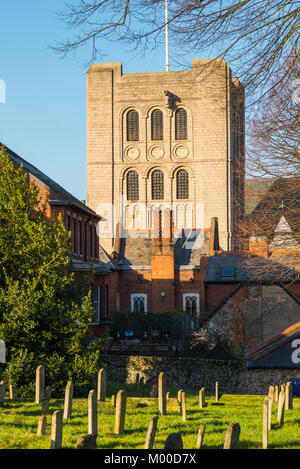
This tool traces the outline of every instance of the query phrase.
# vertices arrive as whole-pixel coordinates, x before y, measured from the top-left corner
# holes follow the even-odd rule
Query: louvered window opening
[[[127,175],[127,200],[138,200],[139,198],[139,184],[138,175],[136,171],[130,171]]]
[[[137,111],[133,110],[132,110],[127,113],[127,141],[138,141],[139,139],[139,116]]]
[[[189,197],[189,178],[188,174],[186,170],[179,170],[177,174],[177,185],[176,183],[177,189],[177,199],[188,199]]]
[[[163,114],[161,110],[154,110],[151,115],[151,139],[154,140],[163,140]]]
[[[180,109],[176,111],[175,118],[175,139],[178,140],[187,140],[187,114],[186,110],[182,109]]]
[[[155,170],[152,174],[152,199],[155,200],[162,200],[164,197],[164,176],[161,170]]]

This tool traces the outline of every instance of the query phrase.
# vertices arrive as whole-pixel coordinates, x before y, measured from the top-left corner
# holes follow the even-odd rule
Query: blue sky
[[[89,52],[85,47],[76,56],[71,55],[63,59],[48,48],[56,40],[66,38],[67,33],[57,19],[55,13],[63,7],[64,0],[15,0],[11,2],[1,2],[0,80],[4,80],[6,85],[6,103],[0,103],[0,141],[55,180],[79,199],[86,199],[86,69],[84,65],[89,59]],[[110,52],[104,57],[100,58],[97,62],[123,62],[123,72],[163,71],[165,59],[164,47],[149,52],[144,57],[133,52],[124,50],[116,43],[102,44]]]

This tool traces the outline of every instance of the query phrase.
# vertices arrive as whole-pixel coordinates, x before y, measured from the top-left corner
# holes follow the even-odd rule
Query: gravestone
[[[225,440],[223,449],[238,449],[239,441],[240,429],[240,425],[237,423],[231,423],[228,428],[225,436]]]
[[[204,388],[202,388],[199,392],[199,409],[202,409],[204,406]]]
[[[173,433],[169,434],[165,442],[164,449],[183,449],[183,445],[182,440],[180,433]]]
[[[116,394],[112,395],[111,399],[111,403],[114,408],[115,408],[116,404],[116,395],[114,395]]]
[[[166,396],[167,401],[170,397],[170,392],[167,392],[166,395]]]
[[[43,365],[41,365],[37,367],[36,372],[36,403],[39,404],[45,399],[45,370]]]
[[[201,449],[203,441],[205,431],[205,427],[204,425],[200,425],[200,428],[198,433],[196,445],[196,449]]]
[[[98,433],[97,418],[97,400],[96,391],[92,389],[89,393],[88,398],[88,434],[91,435],[95,435]]]
[[[45,400],[46,400],[50,401],[51,397],[51,388],[50,386],[46,386],[45,391]]]
[[[40,417],[38,423],[37,434],[38,436],[45,435],[46,433],[47,420],[47,416],[45,415],[44,415]]]
[[[158,403],[159,411],[161,415],[166,415],[166,378],[165,373],[161,372],[159,375],[158,384]]]
[[[285,391],[281,389],[278,400],[277,420],[280,424],[280,427],[284,422],[284,413],[285,395]]]
[[[266,398],[268,402],[268,430],[271,430],[272,426],[272,411],[273,401],[272,397],[269,396]]]
[[[6,389],[6,385],[5,381],[1,381],[0,384],[0,405],[3,406],[5,397]]]
[[[103,402],[105,402],[106,396],[106,390],[107,374],[105,369],[103,368],[99,370],[98,375],[98,387],[97,391],[98,393],[97,397],[98,401]]]
[[[89,434],[79,438],[77,441],[77,449],[96,449],[97,434]]]
[[[274,389],[274,398],[275,402],[278,402],[279,390],[278,386],[275,386]]]
[[[215,387],[215,401],[218,402],[219,402],[219,386],[218,382],[216,382]]]
[[[178,403],[181,404],[181,399],[182,391],[184,390],[180,389],[178,392],[177,397]]]
[[[263,420],[262,439],[262,445],[263,449],[267,449],[268,447],[268,440],[269,420],[269,401],[268,399],[264,399],[263,406]]]
[[[52,417],[51,438],[51,449],[61,449],[62,447],[62,440],[63,420],[63,412],[60,410],[56,410],[58,411],[55,411]]]
[[[117,394],[116,403],[115,424],[114,433],[118,435],[120,435],[124,433],[125,424],[126,410],[126,405],[127,395],[126,391],[122,390],[120,390]]]
[[[155,416],[151,418],[148,428],[144,449],[153,449],[153,446],[156,432],[158,420],[158,416]]]
[[[42,410],[42,414],[44,415],[48,415],[49,413],[49,401],[47,400],[43,400],[41,404]]]
[[[69,420],[71,418],[72,410],[73,390],[73,382],[69,380],[66,386],[65,393],[64,409],[64,413],[63,417],[65,420]]]
[[[145,382],[144,384],[144,377],[142,376],[141,375],[139,383],[141,387],[144,386]]]
[[[181,397],[181,408],[182,420],[185,421],[187,420],[186,413],[186,399],[185,392],[182,392]]]
[[[10,399],[16,399],[17,397],[17,386],[13,385],[10,385],[9,390]]]
[[[293,409],[293,386],[291,382],[289,382],[286,384],[285,395],[285,410],[289,410]]]

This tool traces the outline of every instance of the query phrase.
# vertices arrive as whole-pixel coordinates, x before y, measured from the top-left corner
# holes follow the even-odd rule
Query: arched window
[[[157,109],[152,112],[151,117],[151,140],[163,140],[163,113],[161,110]]]
[[[138,112],[134,110],[130,110],[127,114],[126,120],[127,126],[127,141],[138,141],[139,139],[139,117]]]
[[[152,199],[155,200],[159,200],[164,199],[164,176],[161,170],[154,170],[152,174]]]
[[[177,172],[176,181],[176,195],[177,199],[188,199],[189,197],[189,178],[188,173],[186,170],[182,169]]]
[[[175,139],[178,140],[187,140],[187,113],[185,109],[181,108],[176,111],[175,116]]]
[[[139,182],[138,175],[136,171],[133,170],[128,172],[127,177],[127,200],[139,200]]]

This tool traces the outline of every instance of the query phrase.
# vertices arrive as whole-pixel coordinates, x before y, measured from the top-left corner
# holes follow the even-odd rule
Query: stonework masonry
[[[126,174],[133,169],[139,174],[139,202],[147,207],[147,229],[151,229],[151,208],[154,202],[151,197],[151,174],[157,168],[164,173],[164,199],[159,201],[160,208],[175,203],[182,207],[187,202],[193,207],[189,223],[195,228],[196,218],[196,204],[203,204],[205,229],[210,227],[211,217],[218,217],[220,246],[224,250],[231,250],[235,219],[235,198],[240,197],[243,203],[244,179],[238,168],[243,167],[244,99],[243,87],[236,78],[232,79],[230,68],[223,59],[195,59],[192,63],[192,69],[184,71],[122,74],[122,63],[93,64],[87,74],[87,205],[105,217],[104,204],[113,204],[115,208],[114,223],[119,220],[133,202],[128,201],[119,208],[120,196],[126,194]],[[184,168],[189,174],[189,199],[177,200],[175,183],[177,171]],[[127,142],[126,123],[127,112],[133,109],[139,113],[139,140]],[[151,141],[151,111],[159,108],[163,114],[163,140]],[[187,112],[187,139],[175,140],[175,111],[182,108]],[[101,236],[101,244],[110,254],[114,247],[114,236],[104,240]],[[127,214],[122,224],[128,224]]]

